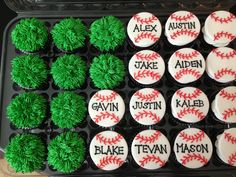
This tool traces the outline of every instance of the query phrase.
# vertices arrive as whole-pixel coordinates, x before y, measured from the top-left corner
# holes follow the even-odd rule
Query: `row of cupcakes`
[[[58,171],[64,173],[71,173],[76,170],[80,169],[87,156],[86,147],[86,142],[83,136],[75,132],[66,132],[56,136],[56,137],[51,140],[46,149],[46,144],[38,135],[24,133],[17,135],[11,139],[10,143],[5,147],[5,158],[13,169],[17,172],[30,172],[41,169],[47,160],[49,166]],[[177,162],[187,168],[194,169],[203,167],[207,165],[211,159],[213,154],[213,147],[211,139],[208,136],[203,130],[195,128],[187,128],[177,133],[177,135],[174,140],[173,149]],[[149,130],[144,130],[135,135],[131,144],[131,154],[135,162],[138,166],[147,170],[155,170],[164,166],[168,163],[171,152],[171,148],[170,143],[166,136],[160,131],[151,129]],[[124,136],[114,131],[104,131],[96,134],[91,140],[89,148],[89,153],[92,160],[98,169],[109,171],[115,170],[122,166],[126,162],[128,154],[128,146]],[[223,133],[218,135],[215,144],[217,156],[225,163],[230,166],[236,166],[236,136],[235,138],[236,128],[225,129]]]

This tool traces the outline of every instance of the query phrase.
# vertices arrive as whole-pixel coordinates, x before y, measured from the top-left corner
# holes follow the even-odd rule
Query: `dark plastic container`
[[[109,15],[114,15],[121,19],[125,25],[134,13],[139,12],[146,11],[154,13],[160,20],[163,27],[170,13],[179,10],[189,10],[197,15],[203,25],[205,19],[212,11],[224,9],[236,14],[236,4],[235,0],[202,0],[192,1],[186,0],[172,1],[170,0],[120,1],[115,0],[111,1],[106,0],[102,1],[54,0],[5,0],[9,7],[18,13],[18,17],[12,20],[6,28],[4,36],[1,65],[0,100],[0,147],[4,148],[9,143],[9,139],[16,134],[24,132],[36,133],[45,138],[47,143],[57,134],[66,130],[59,129],[51,122],[49,114],[45,123],[37,129],[27,130],[20,130],[11,125],[6,116],[6,107],[15,95],[28,91],[21,88],[11,81],[10,73],[11,71],[11,60],[16,56],[22,54],[20,51],[16,50],[11,41],[10,35],[12,30],[20,19],[28,17],[36,17],[45,22],[50,31],[54,24],[64,18],[69,16],[78,17],[89,27],[94,20],[102,16]],[[133,160],[130,151],[126,163],[120,168],[114,171],[110,172],[99,170],[91,160],[88,153],[86,160],[80,169],[73,173],[65,176],[153,176],[164,176],[162,177],[181,176],[203,177],[210,176],[214,177],[231,176],[236,176],[236,167],[231,167],[223,163],[217,156],[214,148],[213,157],[206,166],[195,170],[186,168],[180,165],[176,160],[173,151],[167,164],[161,169],[149,171],[138,167]],[[223,124],[214,119],[211,110],[206,118],[200,123],[191,125],[183,124],[173,121],[170,108],[170,101],[171,97],[176,90],[183,86],[171,81],[167,71],[162,80],[158,84],[151,86],[162,92],[167,102],[167,111],[163,120],[152,128],[160,130],[168,137],[172,147],[175,137],[179,131],[190,126],[203,129],[211,138],[213,145],[219,132],[228,127],[236,127],[236,124]],[[132,135],[148,127],[141,126],[134,123],[128,110],[128,106],[132,93],[141,88],[141,86],[131,80],[127,70],[125,82],[115,89],[124,98],[126,105],[126,113],[123,120],[116,126],[111,129],[123,134],[130,146],[132,139]],[[236,85],[236,82],[225,85],[219,84],[210,79],[205,72],[199,83],[187,84],[204,90],[211,102],[214,95],[222,88],[229,85]],[[74,130],[81,133],[86,139],[88,146],[95,133],[105,130],[94,125],[88,114],[86,122],[72,130]],[[163,31],[159,44],[152,49],[158,52],[163,58],[166,64],[169,58],[173,52],[182,47],[169,46]],[[128,68],[128,61],[138,49],[134,49],[126,38],[125,44],[113,53],[125,61],[126,68]],[[45,95],[49,102],[58,93],[62,91],[54,85],[51,75],[46,84],[38,90],[33,91]],[[58,50],[50,40],[50,46],[37,54],[43,57],[50,67],[55,58],[64,54]],[[85,49],[74,52],[86,59],[88,69],[93,57],[101,53],[91,45],[86,39],[87,44]],[[202,34],[189,46],[199,51],[206,57],[213,47],[205,43]],[[80,89],[76,89],[75,92],[85,95],[87,103],[97,90],[88,76],[86,84]],[[45,161],[45,167],[41,169],[40,173],[55,176],[63,176],[65,175],[53,170]],[[229,46],[236,49],[236,40]]]

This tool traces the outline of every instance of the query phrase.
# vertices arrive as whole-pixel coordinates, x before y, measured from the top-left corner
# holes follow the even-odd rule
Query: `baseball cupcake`
[[[197,88],[191,87],[185,87],[176,91],[172,97],[171,102],[171,107],[172,115],[177,119],[183,122],[188,123],[196,123],[204,119],[208,113],[209,109],[209,101],[207,97],[204,92]]]
[[[217,139],[215,143],[216,149],[217,154],[220,159],[226,164],[227,164],[231,166],[235,166],[236,168],[236,128],[229,128],[231,129],[226,129],[223,133],[217,136]]]
[[[94,163],[99,169],[109,171],[115,170],[117,169],[125,163],[128,153],[128,146],[123,136],[113,131],[104,131],[95,135],[92,140],[90,144],[90,148],[89,149],[91,158]]]
[[[213,148],[212,143],[210,139],[206,133],[202,130],[195,128],[189,128],[182,130],[177,136],[174,143],[174,151],[177,161],[184,166],[184,167],[193,169],[200,168],[204,166],[208,163],[211,158],[213,152]]]
[[[153,84],[159,81],[161,81],[160,80],[164,74],[165,70],[165,65],[164,61],[160,55],[156,52],[149,50],[142,50],[133,55],[129,62],[129,72],[133,79],[140,84],[147,85]]]
[[[203,35],[204,33],[204,39],[207,43],[212,45],[216,47],[221,47],[226,46],[236,38],[236,30],[235,32],[236,26],[236,16],[231,13],[230,12],[221,10],[222,11],[216,11],[212,13],[207,17],[205,21],[204,26],[202,29]]]
[[[206,62],[206,72],[210,78],[220,83],[228,83],[233,81],[236,80],[236,50],[228,47],[220,47],[212,50],[207,57]]]
[[[134,46],[143,48],[145,47],[149,47],[155,44],[160,39],[162,31],[162,27],[160,22],[158,18],[152,14],[148,12],[142,12],[136,14],[130,19],[128,24],[127,27],[127,33],[129,38],[133,44]]]
[[[148,126],[150,125],[154,125],[160,122],[163,118],[165,114],[166,108],[166,103],[164,98],[161,93],[157,90],[150,88],[145,88],[135,92],[132,96],[130,100],[129,106],[131,115],[136,122],[142,125]]]
[[[224,88],[218,93],[217,94],[211,105],[211,108],[217,119],[224,123],[236,123],[236,86],[231,86]]]
[[[205,61],[202,55],[197,51],[193,49],[189,48],[182,48],[173,53],[169,60],[168,65],[168,70],[174,80],[178,82],[178,83],[185,84],[191,83],[197,81],[203,74],[205,70]]]
[[[165,25],[165,37],[166,35],[168,41],[173,45],[180,46],[186,45],[194,41],[198,36],[200,32],[200,28],[201,29],[199,20],[193,13],[186,11],[178,11],[173,13],[172,13],[167,20],[166,24]]]
[[[156,130],[145,130],[137,134],[133,140],[131,147],[131,151],[133,158],[137,164],[141,167],[145,169],[150,170],[158,169],[164,166],[168,160],[169,156],[170,156],[171,150],[170,144],[167,138],[160,131]]]
[[[114,126],[120,122],[124,115],[125,111],[125,104],[123,99],[119,94],[114,91],[110,90],[101,90],[97,92],[96,92],[90,100],[89,103],[88,108],[89,114],[91,118],[94,122],[96,124],[103,127],[110,127]]]

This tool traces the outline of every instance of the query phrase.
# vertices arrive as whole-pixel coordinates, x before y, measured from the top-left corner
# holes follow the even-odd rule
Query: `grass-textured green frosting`
[[[84,139],[79,136],[78,133],[74,132],[67,132],[60,135],[59,135],[49,143],[48,148],[48,164],[58,171],[65,173],[70,173],[76,170],[81,166],[85,159],[86,155],[86,145]]]
[[[13,30],[11,34],[12,41],[16,48],[22,51],[30,52],[34,52],[39,50],[45,47],[46,44],[48,39],[48,33],[45,24],[37,19],[33,18],[30,18],[26,19],[22,19],[16,26]]]
[[[86,62],[83,60],[82,60],[80,56],[74,55],[66,55],[59,57],[52,65],[51,69],[51,73],[55,83],[57,86],[63,89],[74,89],[80,87],[84,84],[86,77]]]
[[[102,51],[108,51],[113,50],[119,46],[122,45],[125,39],[125,33],[124,24],[117,18],[113,16],[105,16],[107,17],[103,17],[93,22],[90,28],[90,43],[97,47],[98,48]]]
[[[110,54],[103,54],[99,56],[94,58],[90,68],[90,76],[95,86],[101,89],[111,89],[119,85],[124,80],[125,72],[125,68],[124,63],[122,60],[115,56]]]
[[[87,109],[86,103],[84,97],[72,92],[65,92],[63,93],[59,93],[57,97],[52,100],[51,105],[51,118],[54,123],[61,128],[72,128],[83,121],[86,115]]]
[[[47,79],[48,72],[47,67],[43,59],[38,56],[32,55],[21,55],[23,56],[18,56],[12,60],[12,69],[11,76],[12,80],[22,87],[25,88],[32,88],[34,89],[40,87]]]
[[[23,133],[25,134],[17,135],[11,139],[10,143],[6,146],[5,151],[5,158],[8,163],[16,172],[20,172],[25,173],[32,172],[36,170],[38,170],[43,166],[46,159],[46,148],[44,144],[41,139],[37,135],[29,134]]]
[[[79,48],[84,46],[85,44],[85,40],[88,33],[86,28],[85,26],[80,19],[68,18],[61,21],[55,25],[51,32],[55,45],[60,49],[66,51],[72,51]]]
[[[24,93],[17,96],[11,101],[7,108],[7,115],[10,121],[18,128],[34,128],[39,126],[44,120],[46,116],[46,108],[47,100],[42,96],[35,93],[27,92],[29,93]]]

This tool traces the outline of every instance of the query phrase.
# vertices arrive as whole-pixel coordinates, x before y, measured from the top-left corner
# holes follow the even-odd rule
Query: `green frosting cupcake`
[[[69,18],[61,21],[57,24],[54,27],[51,32],[55,45],[60,49],[64,51],[72,51],[79,48],[83,47],[85,44],[85,40],[88,32],[85,26],[80,19]]]
[[[125,70],[124,62],[117,57],[109,54],[103,54],[99,56],[94,58],[90,68],[90,76],[95,86],[101,89],[111,89],[119,85],[123,80],[124,82]]]
[[[55,83],[57,86],[63,89],[74,89],[80,87],[85,83],[86,75],[86,62],[82,60],[80,56],[74,55],[65,55],[60,57],[52,64],[51,73]]]
[[[78,133],[74,132],[66,132],[58,136],[49,143],[48,148],[48,164],[51,165],[54,169],[64,173],[70,173],[80,168],[86,157],[86,145],[84,139],[80,137]]]
[[[44,144],[41,139],[37,135],[29,134],[23,133],[25,134],[17,135],[11,139],[11,142],[6,146],[5,151],[5,158],[8,163],[16,172],[20,172],[25,173],[32,172],[36,170],[38,170],[43,167],[44,163],[46,160],[46,148]]]
[[[26,19],[22,19],[16,26],[13,30],[11,34],[12,41],[16,48],[22,51],[29,52],[34,52],[39,50],[45,47],[46,44],[48,39],[48,33],[45,24],[37,19],[33,18],[30,18]]]
[[[24,55],[22,56],[18,56],[12,60],[12,68],[11,77],[13,81],[23,88],[30,88],[34,89],[39,88],[45,81],[46,83],[48,72],[47,67],[43,59],[38,56],[32,55]]]
[[[113,50],[119,46],[123,44],[124,41],[126,36],[125,32],[124,25],[119,19],[113,16],[107,16],[93,22],[90,28],[90,43],[97,47],[98,48],[102,51],[106,51]]]
[[[59,93],[59,95],[51,101],[51,114],[52,114],[51,118],[54,123],[61,128],[72,128],[83,121],[86,115],[87,110],[86,103],[84,97],[72,92],[66,92],[62,93]]]
[[[44,120],[46,116],[46,108],[47,100],[42,96],[35,93],[29,93],[24,93],[17,96],[11,101],[7,108],[7,115],[10,121],[18,128],[26,129],[35,128],[39,126]]]

